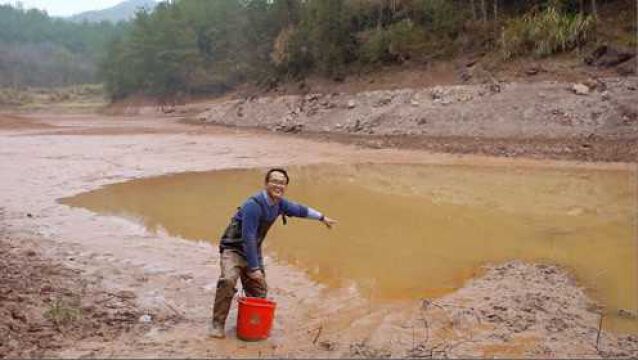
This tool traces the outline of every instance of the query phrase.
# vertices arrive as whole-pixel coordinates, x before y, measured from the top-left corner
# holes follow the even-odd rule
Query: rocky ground
[[[367,91],[359,93],[312,93],[301,95],[250,97],[203,104],[189,120],[194,123],[263,128],[278,132],[299,134],[303,136],[357,144],[375,148],[394,147],[453,153],[474,153],[499,156],[568,159],[591,161],[638,161],[638,106],[635,101],[638,91],[638,77],[617,78],[589,78],[579,82],[548,81],[531,83],[511,82],[495,82],[486,84],[441,86],[412,89]],[[189,111],[178,107],[176,111]]]

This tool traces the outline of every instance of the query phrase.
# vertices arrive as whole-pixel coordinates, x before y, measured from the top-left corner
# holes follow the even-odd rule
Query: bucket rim
[[[266,307],[274,307],[276,306],[276,302],[270,299],[255,297],[239,297],[237,302],[244,304],[253,306]]]

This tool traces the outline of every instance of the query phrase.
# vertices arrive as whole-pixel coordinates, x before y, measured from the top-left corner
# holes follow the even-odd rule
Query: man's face
[[[271,198],[275,200],[279,200],[283,196],[285,191],[287,187],[287,181],[285,175],[280,172],[272,172],[270,175],[268,180],[265,185],[267,193]]]

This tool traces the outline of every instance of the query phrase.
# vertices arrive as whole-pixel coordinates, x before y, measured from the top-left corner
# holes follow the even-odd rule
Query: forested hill
[[[544,57],[559,53],[584,54],[600,44],[612,43],[636,52],[636,4],[633,0],[173,0],[159,3],[152,12],[141,12],[129,23],[77,23],[49,17],[45,12],[0,5],[0,86],[51,86],[103,81],[113,100],[139,93],[160,96],[182,94],[208,94],[223,91],[245,82],[256,83],[268,87],[282,81],[316,75],[339,81],[359,71],[374,71],[381,66],[406,66],[481,54],[487,58],[505,61],[518,57]]]
[[[115,23],[122,21],[128,21],[133,19],[136,13],[142,9],[146,11],[151,12],[156,5],[156,0],[127,0],[107,9],[83,12],[72,16],[67,19],[77,22],[94,22],[109,21]]]
[[[44,11],[34,10],[26,10],[8,5],[0,5],[0,86],[56,86],[72,84],[98,82],[97,67],[98,61],[106,56],[105,51],[109,42],[126,31],[126,25],[105,22],[93,24],[81,24],[50,17]]]
[[[270,85],[287,78],[299,78],[311,74],[319,74],[339,81],[354,71],[390,64],[424,63],[433,59],[448,59],[465,54],[480,53],[507,60],[521,56],[542,57],[563,52],[577,52],[609,38],[631,49],[636,47],[635,1],[631,0],[288,0],[176,0],[159,4],[152,14],[139,14],[128,33],[109,47],[107,60],[103,69],[108,90],[113,98],[124,97],[132,93],[163,94],[207,93],[231,88],[237,84],[247,81]],[[621,29],[620,33],[608,34],[610,28]]]

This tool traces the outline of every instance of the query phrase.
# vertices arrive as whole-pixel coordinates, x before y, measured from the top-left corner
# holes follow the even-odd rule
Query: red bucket
[[[264,298],[248,297],[240,297],[238,301],[237,336],[241,339],[247,341],[257,341],[266,339],[270,336],[276,304],[275,302]]]

